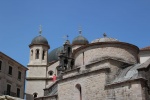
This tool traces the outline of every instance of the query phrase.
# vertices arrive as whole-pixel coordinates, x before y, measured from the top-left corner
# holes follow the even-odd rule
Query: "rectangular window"
[[[11,85],[7,84],[7,95],[10,95],[11,91]]]
[[[18,71],[18,79],[21,80],[21,71]]]
[[[11,75],[12,75],[12,67],[10,65],[9,68],[8,74]]]
[[[0,71],[2,67],[2,61],[0,61]]]
[[[17,88],[17,97],[20,97],[20,90],[21,89]]]

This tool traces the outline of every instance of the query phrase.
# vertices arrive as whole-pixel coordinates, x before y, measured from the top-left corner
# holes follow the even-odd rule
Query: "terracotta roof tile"
[[[146,47],[139,49],[145,51],[147,50],[150,50],[150,46]]]

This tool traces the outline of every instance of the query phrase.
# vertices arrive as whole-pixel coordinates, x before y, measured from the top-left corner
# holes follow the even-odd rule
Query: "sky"
[[[122,42],[125,42],[133,44],[141,48],[148,46],[150,46],[150,0],[0,0],[0,51],[4,53],[25,66],[27,66],[29,59],[29,45],[34,37],[39,36],[39,26],[42,25],[42,35],[48,40],[50,47],[49,52],[54,49],[58,47],[62,46],[65,40],[63,37],[67,35],[69,36],[69,40],[71,41],[79,35],[79,27],[82,27],[82,35],[87,38],[90,42],[98,38],[102,38],[104,31],[108,37],[115,38]]]

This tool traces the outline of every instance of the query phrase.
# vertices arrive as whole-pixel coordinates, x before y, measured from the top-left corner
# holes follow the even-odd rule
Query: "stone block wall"
[[[106,75],[104,71],[101,72],[97,71],[99,72],[89,73],[76,77],[74,77],[62,80],[59,84],[58,82],[58,96],[60,99],[61,100],[78,100],[76,99],[80,97],[79,91],[80,92],[76,87],[77,84],[80,84],[81,88],[81,94],[82,100],[105,100],[102,98],[106,98],[105,92],[104,89],[105,84],[106,80]]]
[[[107,100],[147,100],[143,97],[141,83],[137,81],[133,81],[133,82],[122,83],[109,86],[108,88],[106,85],[106,88]]]
[[[138,62],[138,48],[132,48],[134,47],[127,44],[117,44],[119,43],[115,44],[115,43],[113,44],[100,44],[92,45],[91,43],[91,46],[83,48],[84,49],[79,50],[78,49],[74,55],[75,59],[75,66],[82,66],[84,64],[86,65],[92,62],[99,61],[103,58],[109,57],[110,58],[114,58],[118,60],[123,61],[130,64],[133,64]]]

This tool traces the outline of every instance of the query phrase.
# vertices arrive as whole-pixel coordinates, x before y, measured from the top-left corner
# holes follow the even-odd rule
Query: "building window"
[[[17,88],[17,97],[20,97],[20,90],[21,89]]]
[[[51,76],[52,76],[54,72],[51,70],[47,73]]]
[[[45,51],[43,51],[42,58],[43,61],[45,57]]]
[[[0,61],[0,71],[2,67],[2,61]]]
[[[81,85],[80,84],[76,84],[76,86],[75,86],[78,92],[78,95],[77,98],[78,96],[77,100],[82,100],[82,92]]]
[[[21,80],[21,71],[18,71],[18,79]]]
[[[12,68],[13,67],[9,66],[8,74],[11,75],[12,75]]]
[[[36,59],[39,59],[39,49],[37,49],[36,52]]]
[[[31,56],[33,56],[33,50],[31,50]]]
[[[11,91],[11,85],[9,84],[7,84],[7,93],[5,94],[10,95]]]
[[[35,99],[38,95],[39,94],[35,92],[34,94],[33,92],[33,96]]]

